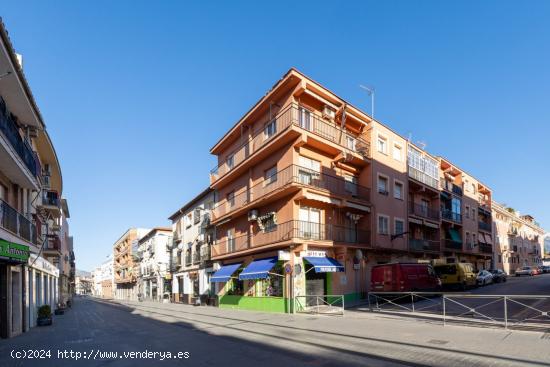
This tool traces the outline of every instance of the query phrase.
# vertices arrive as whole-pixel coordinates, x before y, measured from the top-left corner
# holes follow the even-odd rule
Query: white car
[[[478,273],[477,278],[477,284],[481,286],[483,286],[489,284],[493,282],[493,276],[489,271],[485,270],[482,270]]]
[[[522,275],[525,275],[532,276],[536,274],[536,272],[532,267],[528,266],[525,266],[520,269],[517,269],[515,272],[515,276],[518,277]]]

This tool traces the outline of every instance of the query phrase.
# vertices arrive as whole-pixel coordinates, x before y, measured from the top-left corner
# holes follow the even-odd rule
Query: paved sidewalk
[[[346,311],[345,317],[277,314],[184,305],[149,302],[126,302],[106,301],[112,305],[121,304],[129,307],[132,313],[170,323],[184,322],[194,328],[213,335],[234,337],[259,343],[274,343],[280,348],[303,351],[311,348],[313,353],[318,352],[333,354],[343,353],[357,357],[384,358],[388,360],[381,365],[389,365],[393,362],[434,366],[550,366],[550,335],[539,332],[523,331],[508,331],[499,329],[449,325],[444,327],[439,321],[422,320],[358,311]]]

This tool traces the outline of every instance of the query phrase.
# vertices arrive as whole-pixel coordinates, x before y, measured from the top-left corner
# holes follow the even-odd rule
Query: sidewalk
[[[434,366],[516,366],[520,365],[543,366],[550,366],[550,335],[532,331],[509,331],[498,329],[449,325],[444,327],[439,321],[414,319],[353,310],[346,312],[345,317],[277,314],[184,305],[149,302],[125,302],[97,300],[115,305],[119,304],[129,307],[132,313],[172,323],[183,322],[198,330],[221,336],[228,335],[257,342],[274,343],[285,348],[302,350],[310,348],[319,349],[325,352],[355,354],[359,357],[364,354],[372,357],[387,358],[394,362]]]

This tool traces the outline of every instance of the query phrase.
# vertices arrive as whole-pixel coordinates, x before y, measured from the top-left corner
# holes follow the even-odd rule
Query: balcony
[[[247,159],[269,143],[276,137],[281,135],[291,127],[314,134],[329,142],[339,145],[346,149],[358,154],[365,158],[370,158],[370,143],[362,137],[358,137],[347,131],[343,130],[339,127],[320,118],[312,113],[305,118],[301,118],[301,109],[297,104],[292,104],[287,107],[272,120],[252,133],[251,139],[236,149],[229,155],[231,158],[213,168],[210,173],[210,179],[212,184],[237,167]]]
[[[413,239],[409,239],[409,250],[411,251],[424,252],[440,252],[440,241],[436,240]]]
[[[41,174],[41,170],[39,160],[28,142],[21,137],[17,125],[7,110],[4,100],[0,97],[0,131],[9,142],[26,167],[34,178]]]
[[[202,263],[210,260],[211,258],[211,246],[207,245],[205,245],[201,247],[200,254],[200,262]]]
[[[425,218],[430,219],[435,221],[439,221],[440,217],[440,212],[437,210],[432,209],[428,207],[416,203],[410,202],[409,203],[409,214],[414,215]]]
[[[54,234],[52,235],[47,235],[47,240],[43,249],[44,252],[55,252],[60,253],[61,251],[61,241],[58,235]]]
[[[44,209],[50,211],[55,217],[59,216],[60,212],[60,200],[58,192],[53,190],[44,190],[42,194],[42,201],[39,205]]]
[[[366,187],[347,181],[342,177],[334,176],[316,171],[296,165],[290,165],[274,175],[251,187],[250,189],[242,191],[231,198],[227,198],[222,201],[213,209],[212,213],[213,221],[217,221],[224,216],[229,214],[237,210],[244,210],[247,206],[251,206],[255,201],[268,195],[284,187],[289,187],[293,185],[297,187],[304,186],[322,190],[334,195],[349,199],[361,200],[367,203],[370,201],[370,189]]]
[[[369,230],[358,228],[353,228],[337,225],[323,224],[296,220],[293,220],[276,225],[272,228],[264,231],[258,230],[251,237],[248,234],[218,242],[212,249],[212,257],[238,252],[279,242],[288,241],[302,242],[302,240],[313,241],[328,241],[345,244],[354,244],[360,247],[370,247],[371,241],[371,234]]]
[[[38,244],[38,239],[36,227],[31,221],[4,201],[0,199],[0,226],[8,231],[21,238],[36,245]]]
[[[493,250],[492,247],[493,246],[489,244],[479,243],[479,249],[480,253],[488,254],[492,254]]]
[[[449,209],[442,209],[441,211],[441,215],[443,219],[457,223],[462,223],[462,215],[453,211]]]
[[[193,254],[192,258],[193,262],[193,264],[198,264],[200,261],[200,253],[196,251]]]
[[[441,181],[441,188],[445,190],[453,193],[457,195],[462,196],[463,194],[463,189],[459,186],[443,179]]]
[[[445,249],[460,250],[462,250],[462,242],[458,242],[450,239],[444,239],[443,241]]]
[[[486,223],[481,221],[478,222],[478,227],[479,229],[487,232],[491,232],[492,230],[491,225],[490,223]]]
[[[410,177],[424,184],[433,188],[438,189],[439,187],[439,183],[438,185],[439,180],[430,176],[423,172],[409,165],[408,168],[409,177]]]

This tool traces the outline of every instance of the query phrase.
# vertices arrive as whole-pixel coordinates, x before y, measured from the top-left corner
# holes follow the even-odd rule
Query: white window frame
[[[389,215],[379,214],[377,216],[377,233],[380,235],[389,235],[389,231],[390,219]],[[386,231],[384,232],[381,231],[380,224],[380,219],[383,218],[386,220]]]
[[[276,182],[278,173],[277,166],[275,165],[265,170],[264,175],[264,186],[267,186],[272,184]],[[273,172],[269,172],[273,170],[275,171]]]
[[[378,133],[377,136],[377,140],[376,147],[377,151],[385,155],[388,155],[388,147],[389,141],[388,137],[382,134]],[[380,150],[380,145],[378,144],[382,141],[384,144],[384,149],[382,150]]]
[[[394,142],[392,156],[394,160],[401,162],[403,161],[403,153],[404,149],[402,145],[398,143]],[[398,158],[395,157],[395,154],[398,150],[400,153]]]
[[[404,200],[404,194],[405,186],[403,182],[399,180],[395,179],[394,180],[393,195],[395,199]],[[401,187],[401,196],[396,196],[396,191],[395,189],[397,185],[400,185]]]
[[[394,223],[393,230],[394,235],[398,235],[403,233],[406,232],[405,223],[404,219],[399,217],[395,217],[394,219]],[[401,222],[402,224],[402,230],[401,232],[397,232],[397,222]]]
[[[234,154],[231,154],[227,156],[226,161],[226,165],[229,171],[230,170],[234,168]]]
[[[389,177],[383,174],[379,173],[377,175],[377,180],[376,184],[377,192],[380,194],[388,196],[390,188],[389,187],[390,181]],[[380,178],[382,178],[386,180],[386,191],[384,192],[382,192],[381,193],[379,184]]]
[[[275,118],[269,122],[265,124],[264,129],[264,141],[270,139],[277,134],[277,123],[276,125],[277,120]],[[272,127],[272,129],[269,128]]]

